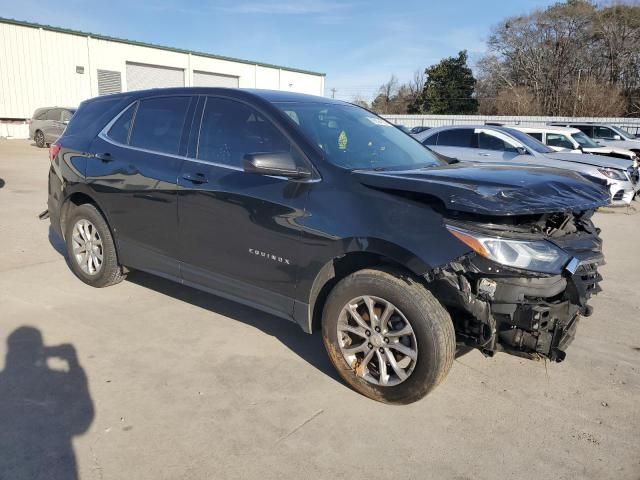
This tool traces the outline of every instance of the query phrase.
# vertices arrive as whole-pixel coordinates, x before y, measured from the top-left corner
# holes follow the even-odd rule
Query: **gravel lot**
[[[126,282],[107,289],[94,289],[78,281],[64,263],[61,241],[49,233],[49,223],[36,218],[46,208],[48,153],[22,140],[0,140],[0,480],[71,478],[92,479],[352,478],[517,479],[640,479],[640,258],[640,215],[625,210],[597,213],[596,224],[602,228],[608,265],[602,267],[604,292],[594,299],[595,315],[582,321],[564,364],[545,364],[503,355],[488,360],[475,351],[457,360],[447,380],[422,402],[404,407],[380,405],[353,392],[338,380],[326,358],[319,335],[306,336],[297,326],[246,307],[142,273],[133,273]],[[47,347],[71,344],[48,353],[50,357],[76,351],[79,364],[49,358],[50,373],[31,365],[36,357],[39,331]],[[54,472],[41,470],[51,456],[62,456]]]

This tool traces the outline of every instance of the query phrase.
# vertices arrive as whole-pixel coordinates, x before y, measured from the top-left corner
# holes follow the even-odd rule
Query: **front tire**
[[[324,308],[322,323],[323,340],[332,363],[346,383],[361,394],[378,401],[391,404],[408,404],[423,398],[445,378],[453,363],[456,347],[454,326],[446,310],[424,286],[409,275],[390,269],[381,270],[365,269],[354,273],[341,280],[330,293]]]
[[[111,232],[105,219],[93,204],[83,204],[72,209],[66,222],[65,235],[65,241],[70,267],[75,275],[85,283],[98,288],[117,284],[125,278],[122,267],[118,263],[115,246]]]

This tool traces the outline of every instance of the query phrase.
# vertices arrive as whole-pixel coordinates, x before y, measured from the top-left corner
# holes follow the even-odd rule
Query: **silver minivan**
[[[63,132],[76,110],[75,108],[57,107],[38,108],[34,113],[29,124],[29,130],[30,138],[34,140],[37,146],[42,148],[55,141]]]

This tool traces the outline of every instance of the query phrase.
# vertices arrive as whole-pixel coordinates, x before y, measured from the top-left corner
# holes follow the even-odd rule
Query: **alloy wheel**
[[[373,296],[360,296],[350,301],[341,310],[337,325],[338,340],[344,359],[356,374],[372,384],[382,386],[395,386],[405,381],[411,374],[415,368],[418,356],[417,342],[413,328],[403,313],[389,301]]]
[[[75,261],[84,273],[92,276],[98,274],[102,268],[104,257],[103,243],[99,233],[95,226],[89,221],[85,219],[80,219],[75,223],[72,233],[72,248]]]

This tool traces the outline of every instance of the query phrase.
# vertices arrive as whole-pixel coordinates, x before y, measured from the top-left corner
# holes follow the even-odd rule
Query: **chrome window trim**
[[[246,173],[243,168],[237,167],[216,162],[206,161],[191,157],[163,152],[137,147],[119,142],[109,137],[107,133],[123,114],[133,105],[144,99],[151,98],[181,96],[186,95],[157,95],[135,100],[125,106],[99,133],[98,137],[112,145],[141,152],[182,160],[205,165],[213,166],[235,171]],[[298,179],[292,179],[287,177],[272,175],[263,175],[266,177],[301,183],[313,183],[320,182],[322,178]],[[202,109],[200,122],[198,126],[198,138],[196,148],[196,156],[199,146],[199,141],[200,131],[202,124],[202,118],[206,104],[206,99]],[[134,125],[137,114],[137,105],[132,120]],[[131,135],[132,129],[129,130],[128,141]],[[223,99],[228,97],[219,97]]]

